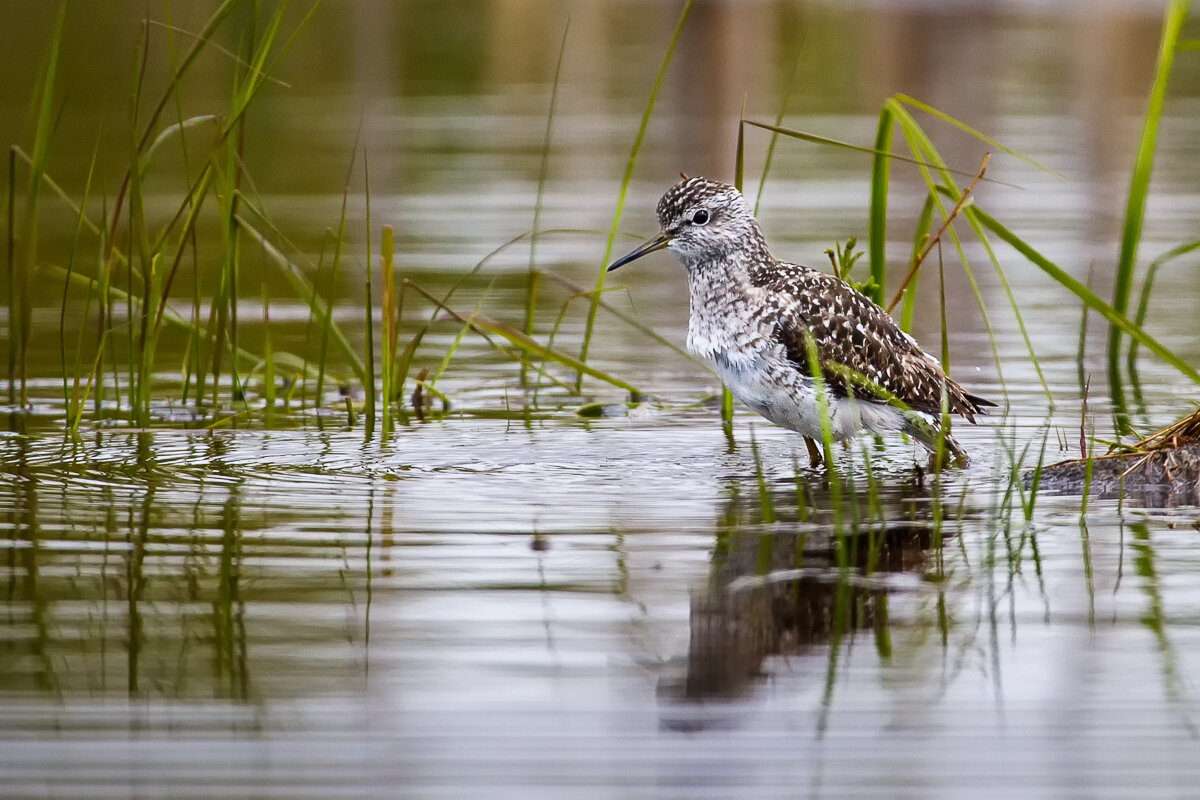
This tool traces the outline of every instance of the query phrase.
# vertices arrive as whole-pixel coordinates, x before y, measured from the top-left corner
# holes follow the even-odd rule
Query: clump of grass
[[[204,396],[205,364],[210,365],[215,385],[222,371],[221,358],[227,351],[234,355],[228,369],[235,397],[243,395],[237,361],[245,355],[237,344],[237,273],[241,250],[236,223],[242,173],[245,111],[269,77],[268,57],[277,53],[276,40],[283,17],[282,7],[268,16],[259,36],[259,12],[254,10],[243,32],[229,114],[222,123],[213,114],[183,119],[158,131],[157,125],[173,97],[176,101],[180,80],[239,3],[227,0],[214,11],[183,58],[176,59],[172,46],[172,69],[166,88],[146,118],[141,116],[150,26],[145,23],[135,65],[130,113],[129,162],[107,225],[101,228],[87,216],[88,189],[77,211],[79,218],[76,241],[65,275],[66,286],[83,280],[99,300],[98,337],[95,364],[87,379],[98,405],[105,390],[104,369],[106,344],[113,344],[119,333],[126,355],[124,370],[127,402],[132,421],[144,424],[148,417],[153,374],[163,321],[190,326],[196,346],[189,353],[185,378],[185,391],[194,390],[197,401]],[[155,233],[150,229],[143,186],[158,151],[164,143],[203,123],[218,127],[217,141],[168,225]],[[201,207],[215,186],[221,235],[220,269],[204,333],[197,306],[190,325],[168,309],[172,280],[188,247],[195,248],[194,226]],[[30,183],[25,199],[25,222],[19,238],[26,267],[18,272],[27,278],[35,261],[38,190],[47,185],[61,194],[45,169],[50,129],[40,122],[29,161]],[[84,229],[99,237],[100,263],[89,277],[74,255]],[[41,120],[48,120],[54,82],[51,68],[43,85]],[[25,376],[22,351],[28,336],[19,326],[15,337],[17,372]],[[65,4],[51,44],[50,65],[57,60]],[[113,327],[114,302],[122,302],[128,323]],[[113,354],[113,385],[120,400],[121,380]],[[18,323],[29,309],[18,287]],[[80,411],[68,400],[68,413],[77,425]],[[82,344],[76,352],[76,364],[83,362]],[[207,340],[209,346],[203,356],[199,345]],[[82,378],[77,368],[75,380],[77,388]]]
[[[15,146],[10,150],[7,215],[10,322],[9,393],[24,403],[29,281],[36,258],[38,195],[51,191],[78,214],[76,240],[66,267],[40,265],[45,274],[63,280],[59,341],[64,403],[73,429],[80,424],[89,397],[96,413],[116,399],[135,424],[146,425],[151,419],[164,338],[183,334],[182,399],[233,424],[250,410],[247,380],[261,375],[263,400],[272,416],[281,372],[285,407],[324,404],[326,382],[360,382],[366,399],[360,416],[369,437],[381,409],[386,436],[396,415],[404,416],[405,386],[429,328],[442,323],[458,324],[456,343],[438,357],[441,365],[414,382],[421,396],[446,398],[434,387],[466,336],[479,336],[520,369],[520,382],[536,373],[535,393],[543,384],[578,394],[580,377],[591,376],[640,398],[635,385],[587,364],[586,352],[597,310],[604,310],[678,353],[682,351],[603,298],[603,290],[581,291],[562,276],[536,268],[536,247],[544,235],[595,235],[594,231],[543,231],[540,220],[560,75],[566,51],[566,28],[555,73],[532,231],[505,243],[475,265],[440,299],[408,278],[396,277],[394,229],[385,226],[382,244],[382,291],[375,290],[370,178],[366,154],[362,154],[366,197],[366,271],[360,308],[366,345],[358,349],[335,319],[336,286],[355,260],[347,231],[350,181],[357,163],[357,141],[351,155],[338,223],[329,232],[314,266],[275,224],[255,193],[246,157],[247,111],[272,78],[273,69],[320,4],[315,1],[288,37],[283,32],[284,6],[223,0],[180,52],[176,48],[177,29],[170,23],[145,22],[131,78],[127,168],[112,202],[107,197],[98,223],[89,208],[91,178],[78,205],[53,180],[47,168],[56,104],[54,79],[66,7],[59,13],[40,90],[34,100],[37,122],[31,156]],[[286,281],[288,292],[310,309],[309,336],[299,356],[279,349],[267,329],[260,354],[242,347],[240,314],[245,312],[242,270],[247,248]],[[529,243],[530,257],[525,321],[519,328],[485,314],[484,297],[470,313],[457,309],[450,296],[497,254],[521,241]],[[589,300],[588,330],[579,358],[534,338],[534,316],[543,282],[569,291],[563,312],[575,298]],[[185,116],[180,88],[186,75],[211,51],[231,60],[233,76],[226,110]],[[149,209],[146,191],[162,154],[177,145],[188,175],[183,198],[163,226],[150,223],[163,209]],[[95,341],[87,342],[82,327],[73,354],[67,338],[67,306],[75,291],[86,292],[85,311],[95,301]],[[150,45],[160,29],[167,38],[169,69],[161,95],[149,96]],[[401,328],[406,302],[429,309],[429,321],[404,339]],[[272,301],[267,274],[261,275],[262,321],[269,329]],[[172,289],[190,257],[193,274],[190,289],[182,299]],[[216,237],[197,235],[200,217],[216,218]],[[622,203],[646,126],[642,126],[622,191]],[[234,32],[238,47],[224,50],[213,39]],[[669,47],[674,50],[690,10],[688,3]],[[576,373],[575,388],[553,373],[560,368]],[[29,187],[19,196],[18,168],[25,166]],[[663,78],[660,73],[644,117],[647,123]],[[243,413],[227,415],[220,406],[239,402]],[[212,133],[199,144],[190,133],[207,128]],[[382,331],[375,332],[376,305],[382,306]],[[83,256],[93,243],[99,257],[94,264]]]
[[[853,280],[852,269],[865,253],[856,249],[858,240],[853,236],[843,244],[836,242],[833,248],[826,248],[825,253],[830,260],[835,275],[850,284],[857,290],[870,296],[874,289],[872,277],[862,282]]]

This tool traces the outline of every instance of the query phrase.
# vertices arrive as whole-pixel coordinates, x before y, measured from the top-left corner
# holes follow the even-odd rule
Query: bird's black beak
[[[646,254],[662,249],[668,246],[672,237],[665,232],[660,232],[657,236],[645,242],[626,255],[618,259],[608,266],[607,272],[611,272],[630,262],[635,260]]]

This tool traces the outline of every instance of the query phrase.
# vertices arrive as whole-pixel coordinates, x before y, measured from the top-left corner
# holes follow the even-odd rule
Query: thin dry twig
[[[985,153],[978,171],[957,202],[945,219],[934,236],[929,239],[920,253],[915,259],[909,271],[886,310],[889,314],[902,299],[904,292],[929,254],[947,230],[952,222],[966,205],[971,197],[975,188],[984,177],[990,158],[990,153]]]

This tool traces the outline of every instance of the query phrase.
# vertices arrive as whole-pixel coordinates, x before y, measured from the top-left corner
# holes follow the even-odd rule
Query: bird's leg
[[[820,450],[812,438],[805,436],[803,438],[807,448],[810,459],[810,467],[816,468],[822,465],[823,459]]]

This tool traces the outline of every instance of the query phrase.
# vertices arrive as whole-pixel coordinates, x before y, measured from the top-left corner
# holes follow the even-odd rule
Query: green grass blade
[[[936,192],[931,192],[927,196],[917,223],[914,233],[912,250],[909,263],[915,263],[924,247],[931,233],[933,212],[935,206]],[[914,275],[904,295],[900,323],[900,327],[907,332],[911,332],[919,279],[919,273]]]
[[[745,98],[744,98],[739,120],[738,131],[736,143],[735,170],[735,186],[739,191],[743,191],[744,175],[745,123]],[[722,383],[721,394],[721,421],[728,435],[732,435],[732,423],[734,403],[734,398],[727,386]]]
[[[142,161],[146,162],[152,159],[158,148],[174,137],[183,135],[189,129],[208,124],[213,125],[219,130],[221,118],[216,115],[209,114],[191,117],[166,127],[153,140],[141,156]]]
[[[266,270],[261,275],[264,338],[263,349],[263,395],[267,424],[272,425],[276,404],[276,362],[273,350],[271,328],[269,283],[266,278]]]
[[[215,9],[199,32],[195,36],[194,42],[175,67],[155,107],[150,114],[145,124],[135,150],[140,151],[150,142],[152,133],[159,117],[177,91],[179,84],[191,65],[207,45],[211,36],[237,6],[242,4],[242,0],[225,0]],[[133,160],[125,174],[118,192],[112,215],[108,239],[110,247],[115,245],[120,217],[129,185],[132,170],[137,167],[137,161]]]
[[[102,358],[108,331],[104,331],[97,345],[96,355],[84,389],[68,420],[68,429],[72,434],[77,433],[87,400],[98,380],[102,370]]]
[[[139,298],[130,296],[123,290],[110,284],[104,284],[101,278],[94,278],[75,272],[68,275],[66,268],[53,264],[43,263],[38,268],[39,273],[43,272],[56,279],[67,280],[82,284],[93,284],[96,289],[104,291],[114,299],[127,302],[135,309],[134,319],[139,312],[137,305]],[[190,330],[197,327],[193,322],[180,316],[171,309],[164,316],[164,321],[181,330]],[[261,356],[242,348],[231,351],[236,357],[249,364],[257,364],[262,360]],[[115,326],[106,330],[104,334],[111,335],[111,331],[116,330]],[[127,328],[131,323],[124,323]]]
[[[1044,434],[1039,453],[1038,461],[1031,475],[1028,499],[1023,501],[1026,522],[1032,522],[1044,467],[1046,448],[1048,440],[1049,431],[1048,427]]]
[[[174,94],[188,69],[207,45],[212,35],[230,13],[240,4],[242,0],[225,0],[210,16],[200,31],[195,34],[193,43],[172,72],[167,84],[163,91],[157,104],[148,118],[144,128],[139,147],[143,147],[148,142],[159,117]]]
[[[317,316],[320,325],[319,356],[319,369],[316,394],[319,402],[323,394],[329,336],[331,332],[332,308],[337,285],[345,239],[349,193],[362,131],[361,119],[354,143],[345,181],[338,228],[334,237],[334,248],[329,280],[329,300],[321,307],[327,307],[326,312]],[[356,371],[360,381],[365,383],[366,375],[365,368],[359,363],[360,369]],[[314,284],[313,296],[315,299],[317,288]]]
[[[941,185],[934,181],[924,166],[920,169],[944,220],[948,213],[939,196],[944,194],[957,204],[962,197],[962,193],[954,182],[951,171],[947,168],[928,136],[911,115],[894,99],[888,101],[914,154],[937,164]],[[1049,403],[1053,406],[1054,401],[1035,351],[1018,304],[1002,267],[983,229],[975,217],[968,213],[974,205],[965,205],[963,214],[985,251],[1013,312],[1032,364],[1038,376]],[[952,225],[946,230],[954,244],[964,272],[972,286],[988,333],[1002,388],[1005,384],[998,348],[985,304],[956,231]]]
[[[143,332],[139,345],[139,352],[137,408],[144,424],[149,420],[151,396],[151,388],[158,338],[147,322],[149,316],[158,303],[158,291],[161,285],[159,254],[155,254],[147,268],[147,288],[141,308],[141,316]]]
[[[529,263],[526,280],[525,312],[523,330],[526,335],[532,338],[537,304],[537,293],[539,276],[536,267],[536,248],[546,182],[547,182],[553,129],[562,69],[570,25],[569,16],[563,31],[552,84],[550,100],[543,140],[538,182],[529,245]],[[522,361],[520,373],[520,381],[523,386],[527,384],[528,361]]]
[[[739,118],[738,130],[736,140],[734,186],[740,192],[744,192],[745,142],[745,107],[746,99],[744,96]]]
[[[463,322],[458,333],[443,357],[441,362],[432,375],[425,379],[425,386],[434,387],[441,376],[446,370],[460,347],[467,334],[478,329],[473,322],[479,317],[484,301],[493,286],[489,286],[489,290],[480,298],[472,312]],[[522,351],[521,356],[521,364],[528,363]]]
[[[608,237],[604,257],[599,269],[595,287],[596,291],[589,308],[579,359],[580,363],[586,363],[591,340],[599,307],[599,293],[603,290],[607,266],[611,260],[613,248],[619,227],[629,186],[632,180],[633,173],[658,96],[671,60],[695,0],[687,0],[681,12],[648,98],[626,166],[619,193],[617,205]],[[581,387],[584,371],[578,371],[576,379],[577,389]]]
[[[11,331],[9,347],[15,350],[14,369],[10,369],[10,382],[14,374],[19,374],[18,402],[24,407],[27,400],[27,358],[32,319],[30,281],[37,262],[37,234],[39,192],[48,159],[50,142],[56,126],[54,103],[57,69],[66,15],[66,2],[59,5],[42,74],[40,91],[36,99],[35,128],[29,179],[19,236],[19,256],[15,263],[9,310],[10,319],[15,318],[16,325]],[[15,202],[15,193],[10,199],[10,210]]]
[[[1200,240],[1197,240],[1176,246],[1157,258],[1149,265],[1140,295],[1135,320],[1135,324],[1140,327],[1144,327],[1152,291],[1159,269],[1166,264],[1179,257],[1194,251],[1200,248]],[[1132,375],[1135,371],[1139,342],[1135,339],[1131,342],[1127,357],[1127,366]]]
[[[81,212],[77,217],[76,228],[66,268],[68,278],[64,281],[62,302],[59,321],[59,331],[64,402],[68,415],[72,414],[73,402],[72,392],[69,388],[68,373],[66,362],[66,343],[67,311],[70,282],[70,276],[75,268],[76,256],[84,226],[85,215]],[[86,208],[90,194],[93,179],[95,175],[101,139],[97,138],[86,179],[80,208]],[[80,376],[76,368],[74,379],[74,386],[77,391]],[[87,306],[80,324],[81,332],[86,322]],[[76,352],[76,362],[78,366],[81,345]]]
[[[767,148],[761,177],[759,183],[754,205],[754,213],[757,217],[767,178],[771,169],[779,136],[778,132],[772,132]],[[779,110],[775,119],[775,126],[782,126],[793,92],[796,81],[800,71],[801,57],[795,57],[793,61],[792,69],[784,89]],[[743,123],[739,131],[739,136],[744,126],[744,118]]]
[[[939,110],[905,94],[898,94],[893,98],[899,102],[920,110],[986,143],[991,147],[1005,153],[1063,181],[1068,180],[1065,176],[1009,147]]]
[[[938,169],[958,176],[974,177],[976,173],[952,169],[936,164],[871,147],[856,145],[831,138],[747,119],[745,124],[762,129],[775,132],[789,137],[812,143],[833,146],[861,153],[884,157],[922,167]],[[1013,184],[985,177],[983,181],[1012,188],[1020,188]],[[891,110],[894,114],[899,107],[894,101],[889,101]]]
[[[171,287],[189,242],[192,244],[193,256],[195,255],[195,227],[204,209],[203,201],[213,181],[215,171],[206,167],[189,188],[188,197],[180,208],[188,210],[175,247],[175,256],[165,277],[163,297],[155,316],[155,328],[160,326]],[[166,247],[166,230],[153,247],[156,251]]]
[[[975,205],[963,212],[978,219],[981,224],[1064,287],[1074,294],[1091,309],[1105,317],[1111,324],[1138,341],[1157,356],[1194,382],[1200,383],[1200,373],[1150,336],[1140,327],[1121,314],[1084,285],[1067,273],[1013,233],[994,218]]]
[[[949,374],[951,369],[946,304],[944,266],[940,245],[938,249],[939,283],[939,300],[941,347],[940,359],[944,371]],[[942,391],[943,399],[946,391]]]
[[[240,128],[247,110],[260,89],[268,82],[268,75],[265,64],[281,27],[284,9],[280,5],[270,19],[263,34],[256,42],[253,38],[253,30],[248,31],[245,45],[247,57],[243,63],[250,62],[245,68],[239,91],[235,92],[233,110],[226,124],[227,130],[232,130],[236,127]]]
[[[498,336],[505,339],[518,348],[519,352],[526,353],[541,360],[556,362],[576,372],[582,372],[624,390],[635,396],[641,395],[640,390],[624,381],[592,367],[577,359],[541,344],[526,336],[520,330],[501,322],[476,314],[466,318],[440,302],[431,294],[411,281],[406,279],[405,284],[410,286],[421,295],[461,323],[469,325],[477,332],[490,340],[490,336]]]
[[[392,394],[392,380],[397,347],[396,331],[400,309],[396,305],[394,269],[394,228],[386,224],[381,231],[381,276],[383,284],[382,311],[381,395],[382,401],[382,432],[385,439],[390,433]]]
[[[128,319],[134,320],[135,277],[140,277],[142,293],[138,307],[141,312],[136,325],[127,326],[129,352],[128,365],[131,421],[136,425],[144,426],[148,424],[148,396],[145,389],[150,377],[144,372],[149,322],[148,317],[153,279],[151,249],[148,236],[144,188],[144,165],[138,156],[137,118],[147,65],[148,27],[143,24],[141,39],[136,51],[134,84],[132,90],[132,101],[129,106],[128,146],[129,162],[129,212],[126,223],[130,263],[126,275],[126,301]]]
[[[418,330],[397,362],[393,382],[394,393],[398,396],[403,393],[411,360],[425,333],[437,318],[439,309],[447,308],[451,299],[466,282],[476,275],[495,258],[512,247],[524,241],[532,233],[526,232],[517,235],[504,242],[485,255],[468,270],[458,276],[437,304],[430,318],[422,328]],[[584,229],[548,229],[540,232],[539,236],[558,234],[577,234],[596,235],[596,231]],[[411,281],[403,282],[399,285],[401,297],[405,287],[411,284],[415,290],[416,286]],[[551,333],[551,344],[554,339]]]
[[[754,463],[755,475],[761,516],[763,524],[770,525],[776,523],[776,514],[767,477],[763,465],[761,455],[753,429],[751,427],[751,450]],[[767,564],[762,565],[761,575],[770,569],[769,559]]]
[[[669,339],[658,333],[652,328],[643,324],[629,314],[602,299],[599,307],[611,315],[670,350],[682,358],[692,362],[715,374],[711,367],[693,356]],[[558,273],[546,270],[538,270],[540,275],[561,285],[574,293],[567,302],[590,295],[592,291]],[[615,290],[619,287],[607,287],[606,292]]]
[[[890,108],[911,151],[916,156],[923,159],[919,168],[930,195],[943,220],[947,219],[951,213],[941,201],[939,183],[930,172],[931,167],[937,170],[939,180],[945,183],[946,194],[956,204],[962,196],[953,180],[953,176],[929,138],[907,111],[903,109],[897,101],[891,99],[885,102]],[[971,286],[988,336],[1001,385],[1005,386],[1001,359],[997,343],[986,305],[955,227],[951,224],[946,231],[955,248],[963,272]],[[981,239],[993,260],[993,265],[998,268],[998,264],[986,241]],[[1027,339],[1027,345],[1036,366],[1036,358]]]
[[[366,370],[360,358],[332,317],[332,307],[321,299],[314,288],[304,279],[293,262],[277,248],[240,213],[236,218],[239,228],[261,245],[266,256],[279,267],[281,273],[296,293],[309,307],[323,329],[351,368],[356,378],[363,383],[366,378]]]
[[[845,533],[844,518],[845,509],[842,502],[842,483],[839,470],[833,457],[833,436],[829,395],[827,391],[816,343],[812,334],[805,331],[805,343],[809,372],[812,377],[820,421],[823,454],[829,485],[834,522],[834,531],[840,544],[844,544],[843,538]],[[845,547],[839,546],[839,566],[844,567]]]
[[[98,235],[102,233],[102,229],[92,220],[86,214],[79,204],[67,193],[65,189],[48,174],[42,173],[42,184],[64,203],[71,213],[77,217],[82,214],[84,215],[84,223],[88,230],[94,234]],[[34,162],[32,156],[18,146],[14,145],[10,149],[10,160],[19,160],[32,168]],[[12,211],[11,205],[8,211]]]
[[[593,367],[578,359],[547,347],[526,336],[519,330],[504,323],[492,320],[482,316],[475,316],[472,320],[472,326],[479,330],[505,338],[520,350],[538,358],[555,362],[576,372],[581,372],[637,396],[641,394],[640,389],[618,378]]]
[[[366,434],[368,438],[372,435],[375,423],[376,401],[374,342],[373,286],[371,216],[371,194],[367,151],[364,147],[363,161],[366,209],[366,254],[364,319],[365,331],[365,348],[364,359],[367,379],[364,383],[365,401],[364,413]]]
[[[7,201],[7,234],[6,249],[7,283],[8,335],[7,348],[8,399],[10,404],[15,403],[17,396],[17,386],[16,382],[18,349],[16,344],[19,339],[19,326],[16,284],[15,244],[16,240],[15,217],[16,192],[15,188],[17,147],[10,147],[8,163],[9,167]]]
[[[878,305],[885,303],[888,195],[891,159],[891,146],[896,122],[891,110],[886,104],[880,114],[874,148],[875,153],[872,166],[869,223],[869,262],[872,285],[869,296]]]
[[[1126,314],[1131,293],[1138,246],[1141,238],[1147,199],[1156,150],[1158,133],[1168,83],[1181,30],[1186,19],[1189,5],[1189,0],[1171,0],[1166,10],[1156,69],[1128,194],[1120,249],[1118,257],[1112,303],[1112,310],[1123,318]],[[1119,353],[1122,330],[1118,325],[1110,328],[1108,344],[1108,369],[1113,398],[1118,398],[1123,394],[1119,388]]]

